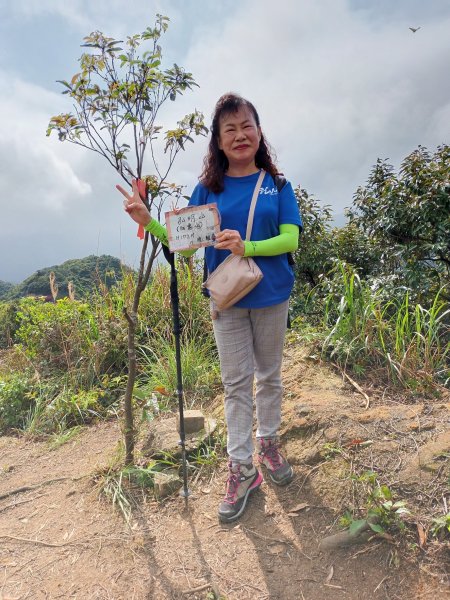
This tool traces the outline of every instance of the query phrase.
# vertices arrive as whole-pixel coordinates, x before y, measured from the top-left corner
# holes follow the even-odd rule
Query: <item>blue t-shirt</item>
[[[188,204],[197,206],[216,202],[221,216],[221,229],[233,229],[239,231],[243,240],[245,239],[246,229],[250,205],[256,183],[259,176],[257,173],[242,177],[224,176],[224,191],[218,194],[212,193],[200,183],[196,186]],[[279,235],[279,225],[288,224],[303,226],[292,186],[288,181],[279,193],[271,174],[266,173],[260,189],[255,211],[251,239],[255,241],[268,239]],[[254,258],[264,276],[255,288],[234,306],[244,308],[262,308],[283,302],[289,298],[294,282],[293,268],[288,264],[287,253],[276,256],[258,256]],[[205,248],[207,268],[210,273],[231,253],[227,250],[217,250],[212,246]]]

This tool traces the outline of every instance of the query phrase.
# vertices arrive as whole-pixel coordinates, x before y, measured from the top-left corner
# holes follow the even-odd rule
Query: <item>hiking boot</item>
[[[261,485],[263,478],[259,470],[256,469],[253,464],[247,465],[233,465],[229,461],[229,475],[227,480],[225,497],[219,507],[218,514],[220,521],[225,522],[230,522],[240,517],[243,512],[244,512],[249,495]]]
[[[278,439],[275,438],[271,439],[258,438],[257,441],[258,459],[259,463],[265,466],[268,472],[270,478],[276,485],[283,486],[291,482],[294,474],[291,466],[279,451],[280,444]]]

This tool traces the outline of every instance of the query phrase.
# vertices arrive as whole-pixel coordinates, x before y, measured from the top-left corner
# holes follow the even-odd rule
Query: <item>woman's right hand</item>
[[[132,178],[132,193],[131,195],[123,188],[119,185],[115,186],[125,198],[124,203],[124,209],[135,222],[145,227],[151,220],[151,216],[139,193],[137,180]]]

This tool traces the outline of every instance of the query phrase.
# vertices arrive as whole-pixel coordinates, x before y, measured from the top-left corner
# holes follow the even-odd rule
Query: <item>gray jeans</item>
[[[253,451],[252,431],[253,419],[253,385],[256,378],[256,391],[255,396],[257,424],[256,437],[270,438],[276,436],[281,420],[281,402],[282,398],[281,367],[288,312],[288,300],[280,304],[264,308],[250,309],[233,307],[219,312],[217,318],[213,320],[214,332],[220,360],[222,381],[225,393],[225,415],[227,426],[227,450],[232,463],[247,464],[251,462]]]

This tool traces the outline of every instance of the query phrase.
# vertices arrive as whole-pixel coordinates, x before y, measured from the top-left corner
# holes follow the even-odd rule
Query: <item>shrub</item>
[[[192,405],[199,397],[207,397],[216,388],[220,381],[220,375],[217,352],[212,344],[212,340],[206,341],[202,339],[191,338],[184,341],[180,348],[183,389],[187,399],[188,404]],[[147,397],[155,390],[161,389],[172,397],[176,398],[177,382],[177,368],[174,341],[161,338],[152,340],[152,346],[142,346],[140,363],[143,373],[142,379],[145,383],[143,387],[148,392]]]
[[[398,299],[386,300],[381,292],[370,287],[369,283],[361,280],[349,265],[338,263],[333,280],[327,282],[328,293],[325,304],[324,325],[328,332],[323,346],[326,353],[342,366],[361,372],[371,367],[384,369],[386,376],[395,383],[414,390],[429,391],[437,385],[449,386],[450,380],[450,310],[447,303],[437,293],[428,309],[410,301],[408,290],[403,290]]]
[[[133,289],[133,275],[129,274],[112,288],[100,284],[96,292],[92,294],[89,304],[64,298],[53,303],[34,298],[22,299],[17,305],[17,319],[16,344],[3,353],[0,364],[3,389],[0,418],[2,429],[14,427],[40,433],[49,433],[88,422],[95,416],[105,416],[113,412],[124,389],[127,352],[127,324],[123,314],[124,307],[129,304]],[[184,386],[191,402],[203,394],[208,395],[219,380],[218,361],[214,346],[208,301],[201,295],[201,271],[181,260],[177,266],[180,303],[180,318],[182,325],[182,358]],[[171,395],[177,388],[169,269],[163,265],[155,273],[145,292],[140,311],[139,352],[144,386],[153,390],[157,387],[167,389]],[[33,378],[16,373],[20,370],[31,370]]]
[[[127,281],[117,283],[111,290],[102,285],[92,297],[91,306],[97,329],[97,337],[93,345],[94,369],[97,376],[106,374],[113,375],[118,375],[124,372],[127,362],[127,346],[128,342],[127,331],[127,324],[123,314],[124,296],[127,292],[128,286]],[[132,274],[127,277],[132,280]]]
[[[449,301],[450,261],[450,190],[449,180],[450,146],[443,144],[432,154],[421,145],[402,161],[398,174],[386,160],[378,160],[371,172],[366,185],[358,188],[354,196],[353,204],[348,214],[353,224],[365,235],[371,238],[374,247],[378,246],[379,259],[374,265],[373,275],[382,278],[395,275],[400,284],[409,289],[412,298],[424,304],[431,305],[438,290]]]
[[[87,423],[104,412],[100,402],[100,397],[99,390],[93,388],[89,390],[80,390],[76,391],[69,389],[62,390],[52,401],[48,406],[46,412],[47,418],[53,423],[63,423],[65,427],[71,427]]]
[[[63,372],[74,384],[88,387],[97,383],[103,373],[121,373],[126,361],[126,324],[121,316],[105,302],[105,295],[94,295],[91,304],[70,300],[66,298],[59,300],[55,303],[47,303],[34,299],[25,299],[21,301],[18,313],[19,327],[16,333],[16,338],[21,344],[26,355],[32,362],[35,369],[45,378]]]
[[[201,396],[209,396],[220,380],[217,352],[215,348],[209,309],[209,302],[201,293],[202,271],[202,261],[192,264],[180,259],[177,265],[178,288],[180,303],[181,347],[181,360],[183,387],[188,404],[192,404]],[[176,394],[177,384],[177,374],[172,310],[170,294],[170,270],[166,265],[157,269],[141,301],[141,331],[139,337],[139,366],[142,374],[140,383],[142,393],[148,397],[155,389],[162,388],[173,398]]]
[[[209,302],[202,294],[201,288],[202,278],[202,260],[191,265],[183,260],[179,260],[177,266],[177,279],[178,283],[180,320],[183,338],[205,339],[212,335],[212,327],[209,312]],[[167,340],[171,339],[173,329],[171,300],[170,295],[170,269],[164,265],[156,269],[150,283],[142,296],[140,308],[140,320],[141,328],[139,339],[143,344],[151,343],[153,337],[162,337]]]
[[[5,377],[0,377],[0,433],[12,428],[22,428],[26,420],[27,415],[34,402],[33,385],[29,377],[25,374],[20,373],[16,373]]]
[[[98,328],[89,306],[85,303],[75,302],[65,299],[59,300],[55,303],[47,303],[32,299],[26,299],[21,301],[18,313],[19,325],[17,332],[17,338],[23,345],[26,353],[40,371],[50,373],[56,370],[70,370],[77,366],[80,361],[86,359],[92,351],[93,344],[98,338]]]
[[[17,303],[9,302],[0,302],[0,349],[3,349],[11,347],[14,341],[15,333],[18,326],[16,317],[17,307]]]

